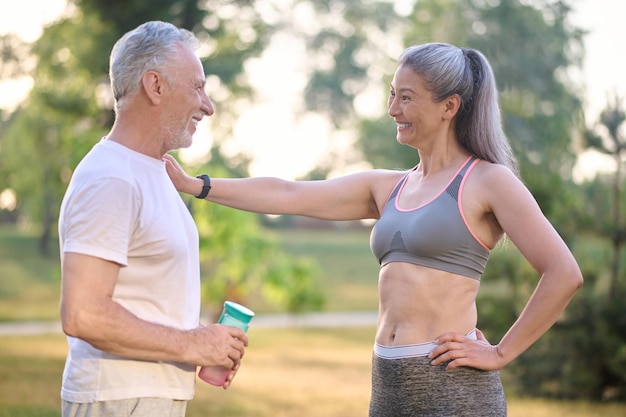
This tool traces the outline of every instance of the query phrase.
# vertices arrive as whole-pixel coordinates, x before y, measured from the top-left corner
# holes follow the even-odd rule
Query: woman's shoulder
[[[485,160],[479,159],[473,170],[477,176],[479,176],[484,180],[507,180],[518,179],[517,175],[508,167],[502,164],[490,162]]]
[[[504,165],[483,160],[481,160],[475,166],[472,172],[471,181],[485,192],[494,196],[494,197],[506,195],[513,193],[515,194],[520,192],[524,193],[528,192],[527,188],[519,177],[508,167]]]

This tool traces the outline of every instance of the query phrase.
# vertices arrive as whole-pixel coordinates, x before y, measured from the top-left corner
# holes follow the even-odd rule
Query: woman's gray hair
[[[492,69],[484,55],[475,49],[461,48],[443,43],[429,43],[409,47],[400,56],[398,65],[408,67],[424,78],[427,89],[433,94],[435,102],[439,102],[453,95],[458,95],[461,100],[461,105],[456,117],[455,126],[458,141],[470,152],[482,159],[509,167],[514,173],[518,174],[517,162],[503,129],[498,99],[498,93]]]
[[[116,109],[119,100],[139,87],[141,78],[145,72],[152,70],[162,70],[168,65],[172,63],[174,55],[181,44],[196,49],[200,43],[193,33],[185,29],[179,28],[170,23],[159,21],[151,21],[143,24],[125,34],[115,43],[110,56],[109,74],[111,86],[116,103]],[[162,75],[168,80],[168,74],[164,71]]]

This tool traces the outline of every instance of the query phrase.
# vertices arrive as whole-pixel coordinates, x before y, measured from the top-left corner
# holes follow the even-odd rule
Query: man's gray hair
[[[145,72],[152,70],[161,70],[173,61],[173,55],[181,44],[196,49],[199,45],[199,41],[193,33],[185,29],[179,28],[170,23],[159,21],[151,21],[143,24],[125,34],[115,43],[110,56],[109,74],[111,86],[116,103],[116,107],[119,100],[139,87],[141,78]],[[167,73],[162,75],[167,79]]]

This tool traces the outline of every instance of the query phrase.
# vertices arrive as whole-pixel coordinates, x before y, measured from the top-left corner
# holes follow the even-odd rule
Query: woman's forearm
[[[543,276],[535,291],[518,319],[505,335],[497,346],[498,352],[506,364],[511,362],[524,352],[554,325],[561,316],[577,290],[582,284],[582,280],[577,269],[559,279]]]
[[[258,213],[271,214],[297,214],[308,215],[312,210],[305,198],[298,198],[299,189],[305,188],[307,184],[294,182],[278,178],[268,177],[259,177],[255,178],[219,178],[212,180],[212,187],[205,199],[215,203],[239,209]]]

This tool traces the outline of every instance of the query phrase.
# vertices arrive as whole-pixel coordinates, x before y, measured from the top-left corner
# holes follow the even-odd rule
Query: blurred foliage
[[[516,392],[526,395],[538,395],[569,399],[580,398],[608,401],[626,401],[626,307],[623,300],[626,296],[626,251],[624,247],[623,211],[626,206],[626,197],[622,191],[625,182],[622,175],[624,160],[624,114],[622,102],[615,97],[600,115],[600,120],[586,131],[586,146],[600,150],[612,156],[617,167],[614,173],[601,175],[576,187],[577,197],[574,204],[567,205],[577,234],[570,240],[585,280],[585,285],[553,328],[523,355],[506,368]],[[506,288],[498,293],[483,292],[478,300],[481,316],[480,326],[495,331],[495,340],[504,335],[511,323],[521,312],[523,301],[528,299],[536,282],[536,275],[517,251],[498,251],[492,254],[492,259],[484,277],[485,281],[506,277]]]
[[[212,88],[222,95],[220,111],[220,123],[215,123],[216,136],[228,137],[235,116],[228,106],[236,103],[230,97],[250,97],[251,91],[241,74],[245,60],[260,53],[275,27],[264,22],[250,1],[127,1],[69,0],[76,12],[50,25],[29,51],[38,61],[31,73],[36,82],[27,99],[2,126],[0,169],[5,174],[0,181],[0,190],[11,188],[17,196],[18,210],[22,217],[41,224],[40,252],[46,254],[56,223],[61,199],[74,168],[91,147],[108,131],[114,120],[108,77],[109,50],[122,34],[147,20],[165,20],[194,31],[202,43],[200,54]],[[266,286],[273,296],[290,310],[304,310],[321,305],[319,294],[315,289],[313,270],[304,260],[291,260],[282,255],[276,244],[261,234],[255,216],[205,204],[195,212],[202,238],[203,262],[207,269],[204,281],[205,300],[220,303],[226,297],[243,295],[278,268],[288,274],[280,282],[274,277]],[[215,172],[227,170],[243,175],[247,173],[247,159],[242,157],[224,161],[217,148],[213,150]],[[17,44],[13,38],[5,37],[2,52],[7,61],[16,63],[15,70],[1,75],[12,76],[18,72],[19,57],[26,53],[24,44]],[[281,290],[281,286],[297,286],[298,291]]]
[[[626,268],[621,269],[619,290],[611,294],[609,287],[610,274],[606,267],[612,257],[610,244],[597,237],[585,235],[583,244],[578,245],[576,255],[585,279],[584,287],[574,299],[561,319],[527,351],[508,366],[503,374],[504,383],[513,395],[567,399],[586,399],[598,401],[626,401],[626,317],[623,301],[626,294]],[[492,258],[483,278],[486,288],[482,290],[478,298],[479,318],[478,327],[482,329],[490,341],[495,342],[501,338],[521,312],[527,299],[531,296],[538,279],[534,271],[513,246],[501,246],[492,253]],[[626,253],[622,252],[621,257],[626,262]]]
[[[320,309],[325,302],[317,285],[316,278],[318,270],[312,260],[305,257],[287,257],[279,241],[264,232],[256,214],[238,210],[185,196],[189,204],[200,234],[200,251],[202,266],[202,298],[205,309],[211,314],[219,314],[223,300],[230,300],[246,304],[252,292],[260,291],[271,304],[281,307],[288,312],[295,313]],[[218,176],[230,176],[226,171],[218,166],[209,165],[199,168]]]
[[[610,294],[615,294],[614,288],[619,285],[620,272],[621,268],[620,255],[623,247],[626,243],[626,224],[623,218],[626,205],[623,194],[624,181],[623,172],[623,163],[626,152],[626,136],[624,132],[626,117],[623,100],[615,93],[601,113],[596,129],[586,128],[584,135],[584,146],[611,156],[615,163],[616,168],[611,180],[610,210],[604,212],[605,217],[599,217],[598,225],[596,229],[611,239],[613,247],[613,258],[611,264],[611,273]],[[609,200],[607,197],[604,201]]]

